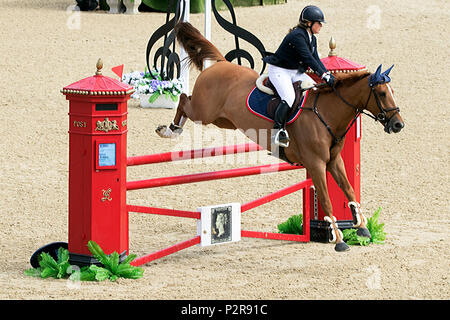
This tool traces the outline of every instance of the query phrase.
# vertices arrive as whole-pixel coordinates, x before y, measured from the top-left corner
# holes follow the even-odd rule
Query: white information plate
[[[230,203],[221,205],[207,206],[198,208],[197,211],[201,212],[201,219],[197,221],[197,235],[201,235],[201,241],[200,246],[207,246],[225,243],[240,241],[241,237],[241,203]]]
[[[115,166],[116,164],[116,144],[114,143],[101,143],[99,144],[98,155],[98,164],[100,167],[104,167]]]

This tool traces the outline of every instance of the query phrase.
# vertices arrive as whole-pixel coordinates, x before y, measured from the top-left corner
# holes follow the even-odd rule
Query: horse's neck
[[[358,111],[353,107],[360,107],[361,103],[361,92],[365,92],[362,79],[351,85],[338,87],[337,92],[332,91],[325,94],[327,100],[323,107],[324,116],[328,119],[330,127],[334,129],[336,136],[340,136],[344,134],[348,126],[355,116]]]

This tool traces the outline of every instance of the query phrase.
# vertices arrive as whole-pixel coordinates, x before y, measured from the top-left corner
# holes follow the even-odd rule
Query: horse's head
[[[381,74],[381,64],[377,69],[375,73],[370,75],[369,80],[369,86],[371,90],[366,108],[373,116],[375,120],[380,122],[384,126],[384,130],[388,133],[392,132],[397,133],[405,126],[402,118],[399,113],[399,109],[396,104],[394,97],[394,92],[389,83],[391,81],[389,74],[393,66],[392,66]],[[374,99],[369,99],[373,93]]]

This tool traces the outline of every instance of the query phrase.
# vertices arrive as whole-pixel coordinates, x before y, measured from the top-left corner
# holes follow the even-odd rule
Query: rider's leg
[[[285,100],[281,100],[275,112],[273,129],[276,130],[273,137],[273,142],[275,145],[279,145],[283,147],[287,147],[290,140],[287,132],[285,129],[287,118],[290,111],[290,106]]]
[[[302,89],[308,89],[315,85],[316,83],[308,74],[304,73],[297,72],[293,78],[292,77],[292,82],[294,83],[298,81],[301,81],[302,83],[301,85]]]
[[[269,78],[271,82],[276,89],[279,96],[280,96],[281,100],[275,112],[274,123],[274,128],[276,131],[272,137],[272,143],[279,146],[287,147],[289,142],[289,138],[286,130],[285,129],[286,120],[295,99],[295,92],[292,83],[292,79],[298,71],[294,70],[290,70],[271,65],[269,65],[268,70]]]

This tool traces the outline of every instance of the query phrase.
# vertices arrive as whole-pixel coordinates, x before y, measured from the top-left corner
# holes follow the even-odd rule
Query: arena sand
[[[65,280],[45,280],[24,276],[31,255],[39,246],[56,241],[67,241],[68,215],[68,103],[60,92],[64,86],[94,74],[97,58],[103,58],[105,75],[115,77],[110,68],[124,63],[126,72],[144,69],[146,44],[153,31],[164,22],[166,16],[156,13],[142,13],[138,15],[111,15],[101,11],[83,12],[79,16],[66,9],[75,2],[70,0],[31,1],[2,0],[0,5],[1,131],[0,245],[2,257],[0,264],[0,299],[341,299],[449,299],[449,167],[449,126],[447,77],[449,50],[449,1],[431,0],[424,6],[422,1],[316,1],[326,14],[327,23],[318,38],[319,51],[323,57],[328,53],[328,42],[331,35],[337,40],[337,54],[366,66],[373,72],[378,65],[396,65],[391,73],[395,96],[405,122],[405,129],[399,134],[386,134],[381,126],[367,117],[362,118],[362,207],[369,217],[379,206],[387,235],[386,244],[354,247],[347,253],[336,253],[330,243],[293,243],[268,240],[246,239],[234,244],[205,248],[193,247],[144,266],[144,277],[139,280],[120,279],[115,282],[83,283],[74,288]],[[231,202],[246,202],[303,179],[305,175],[301,170],[282,173],[133,192],[128,193],[128,203],[191,210],[199,206]],[[136,101],[130,101],[128,109],[128,156],[247,141],[237,133],[225,133],[208,126],[201,141],[192,139],[198,125],[188,122],[183,138],[171,141],[161,139],[153,132],[157,125],[171,123],[175,110],[143,110]],[[190,238],[196,233],[194,220],[133,214],[130,218],[130,251],[140,256]],[[256,35],[269,51],[274,51],[288,29],[296,23],[300,10],[307,2],[290,0],[287,4],[273,6],[236,8],[238,24]],[[128,169],[129,180],[187,173],[208,171],[276,161],[262,152],[258,159],[232,158],[226,161],[173,163]],[[299,211],[301,196],[295,194],[243,214],[242,224],[245,229],[276,232],[277,225]],[[233,48],[233,37],[213,22],[212,40],[223,53]],[[203,31],[203,14],[192,14],[191,22]],[[191,90],[197,73],[191,72]]]

